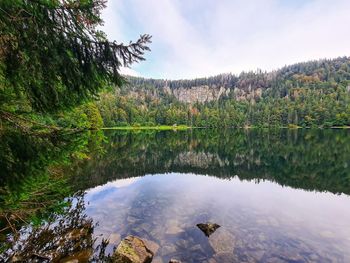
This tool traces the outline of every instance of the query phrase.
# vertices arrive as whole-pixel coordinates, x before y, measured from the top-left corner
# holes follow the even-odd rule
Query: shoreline
[[[102,130],[135,130],[133,131],[142,130],[179,130],[200,129],[221,129],[222,127],[199,127],[182,125],[176,126],[162,125],[158,125],[160,126],[125,126],[107,127],[103,127],[99,129]],[[350,126],[342,126],[322,127],[303,127],[299,126],[291,127],[286,126],[272,127],[264,127],[250,126],[246,126],[244,127],[224,127],[226,129],[288,129],[292,130],[305,129],[350,129]]]
[[[102,130],[185,130],[194,128],[196,127],[192,127],[183,125],[175,126],[162,125],[158,126],[126,126],[108,127],[104,127],[100,129]]]

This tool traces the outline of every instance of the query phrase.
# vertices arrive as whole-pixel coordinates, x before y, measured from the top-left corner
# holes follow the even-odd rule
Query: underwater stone
[[[183,230],[183,229],[177,226],[171,226],[166,230],[166,234],[172,235],[176,235],[184,231]]]
[[[152,261],[154,253],[148,248],[145,242],[141,239],[137,237],[133,236],[130,235],[121,241],[114,253],[112,258],[114,263],[149,263]]]
[[[146,245],[147,248],[152,251],[153,255],[155,255],[158,251],[160,247],[157,243],[150,240],[145,239],[143,240]]]
[[[114,244],[114,245],[118,244],[121,240],[121,236],[120,235],[116,233],[113,233],[109,236],[108,241],[109,239],[109,244]]]
[[[216,253],[232,253],[234,249],[235,245],[235,239],[233,235],[224,229],[220,229],[213,235],[209,238],[209,243],[215,252]]]
[[[59,262],[66,263],[84,262],[88,262],[89,260],[89,259],[93,253],[94,252],[90,249],[86,249],[75,253],[67,257],[60,259]]]

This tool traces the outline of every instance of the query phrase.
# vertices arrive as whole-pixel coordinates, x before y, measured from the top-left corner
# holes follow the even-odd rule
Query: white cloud
[[[138,181],[141,177],[133,177],[135,178],[131,178],[121,179],[106,183],[107,184],[97,186],[93,188],[87,190],[87,192],[89,195],[99,193],[107,189],[114,188],[120,188],[127,187],[133,184]]]
[[[350,1],[346,0],[291,1],[271,0],[260,1],[202,0],[187,1],[173,0],[127,0],[122,1],[110,0],[109,6],[104,17],[107,22],[105,29],[109,36],[119,40],[129,38],[134,39],[141,33],[153,34],[152,52],[148,57],[147,61],[135,66],[136,70],[147,77],[180,78],[189,78],[212,75],[227,72],[239,73],[243,70],[252,70],[259,68],[266,70],[275,69],[284,65],[312,59],[327,58],[350,55],[350,36],[349,32],[350,18]]]

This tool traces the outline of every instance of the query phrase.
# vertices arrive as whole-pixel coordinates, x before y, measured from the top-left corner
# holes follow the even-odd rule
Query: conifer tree
[[[139,39],[126,45],[115,41],[109,41],[104,33],[99,28],[103,23],[101,16],[101,10],[106,7],[106,0],[1,0],[0,5],[0,112],[0,117],[9,112],[16,113],[25,111],[44,112],[54,112],[71,107],[96,96],[103,86],[112,84],[119,85],[123,84],[123,78],[119,72],[120,67],[144,60],[144,52],[150,50],[148,46],[151,39],[151,35],[141,35]]]

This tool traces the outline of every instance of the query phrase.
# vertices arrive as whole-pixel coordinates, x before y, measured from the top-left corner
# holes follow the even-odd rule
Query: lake
[[[21,246],[29,252],[39,248],[43,251],[59,250],[66,245],[55,246],[62,236],[76,247],[64,253],[78,254],[81,261],[89,259],[95,261],[103,260],[125,236],[134,235],[150,242],[155,253],[153,262],[167,262],[171,259],[191,262],[350,262],[350,134],[348,130],[227,130],[195,129],[186,131],[139,132],[105,131],[99,149],[64,169],[68,184],[73,187],[75,195],[65,197],[69,207],[62,213],[54,213],[38,227],[25,223],[21,228],[20,237],[6,253],[10,254]],[[196,225],[208,221],[221,226],[208,238]]]

